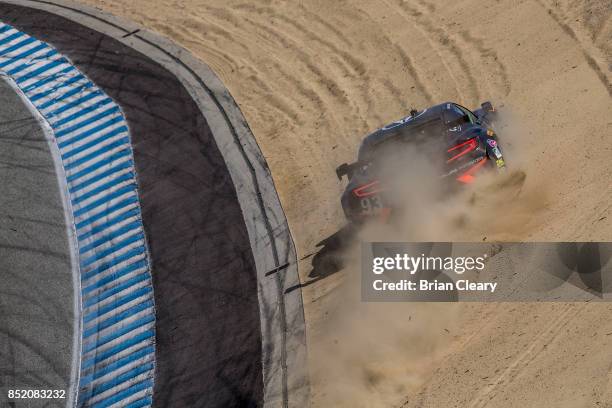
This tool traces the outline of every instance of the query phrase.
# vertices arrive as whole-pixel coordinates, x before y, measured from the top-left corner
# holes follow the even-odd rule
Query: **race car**
[[[480,108],[473,112],[457,103],[447,102],[420,111],[412,109],[410,115],[375,131],[364,138],[359,149],[357,161],[351,164],[342,164],[336,170],[337,177],[341,180],[345,175],[348,179],[348,184],[341,198],[341,202],[346,218],[350,221],[358,224],[373,217],[379,217],[386,221],[398,206],[389,190],[393,188],[384,178],[381,169],[392,155],[400,155],[408,147],[419,155],[436,164],[436,179],[446,185],[470,184],[475,180],[476,174],[489,169],[503,170],[506,165],[493,127],[496,111],[490,102],[483,102]]]

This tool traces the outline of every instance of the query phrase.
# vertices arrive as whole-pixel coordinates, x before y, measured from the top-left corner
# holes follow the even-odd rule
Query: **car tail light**
[[[467,184],[471,184],[475,179],[473,174],[486,163],[489,159],[485,158],[482,158],[481,160],[474,164],[470,167],[464,173],[458,177],[457,178],[458,181]]]
[[[381,190],[380,183],[378,180],[358,187],[353,190],[353,192],[357,197],[361,198],[371,196],[376,194],[380,192]]]
[[[460,143],[454,146],[447,150],[450,156],[450,157],[446,162],[449,163],[461,157],[470,152],[475,150],[478,146],[478,142],[476,138],[473,138],[466,141]]]

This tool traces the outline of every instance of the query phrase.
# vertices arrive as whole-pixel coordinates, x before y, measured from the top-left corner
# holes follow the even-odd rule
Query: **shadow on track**
[[[312,257],[311,265],[312,269],[308,275],[309,280],[303,283],[288,288],[285,293],[289,293],[297,289],[305,287],[328,277],[342,270],[345,266],[345,262],[344,255],[349,247],[354,244],[357,237],[355,228],[351,225],[346,225],[331,235],[316,244],[316,248],[321,248],[316,252],[302,257],[301,261]]]

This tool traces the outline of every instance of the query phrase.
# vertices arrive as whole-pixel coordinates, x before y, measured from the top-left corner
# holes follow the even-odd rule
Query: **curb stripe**
[[[112,380],[106,383],[100,385],[91,389],[89,393],[88,398],[99,394],[107,390],[123,383],[149,370],[153,369],[153,363],[146,363],[119,375]]]
[[[88,101],[96,97],[105,94],[99,90],[98,91],[94,91],[83,97],[67,104],[50,113],[47,114],[48,117],[53,117],[58,115],[71,109],[79,106],[83,103]],[[61,102],[66,96],[62,97],[55,99],[52,105]],[[43,108],[39,108],[40,110],[45,109]],[[79,92],[74,92],[75,94]],[[67,93],[70,94],[70,92]]]
[[[109,255],[119,251],[136,242],[144,241],[144,235],[141,233],[137,233],[119,242],[114,246],[96,253],[90,257],[82,260],[81,265],[83,268],[91,265],[96,263],[97,261],[105,258]]]
[[[138,392],[147,388],[152,388],[153,384],[151,380],[147,380],[136,384],[112,397],[105,400],[97,404],[93,405],[93,408],[106,408],[119,402]]]
[[[87,252],[101,245],[111,241],[116,238],[139,227],[140,223],[137,221],[128,224],[115,231],[112,232],[100,239],[91,243],[80,248],[80,253],[82,254]]]
[[[101,302],[111,296],[118,293],[147,279],[148,275],[144,273],[129,279],[123,283],[103,292],[96,296],[92,296],[83,302],[84,309]]]
[[[143,358],[150,356],[154,353],[154,348],[151,346],[147,346],[136,351],[125,357],[121,358],[114,362],[109,364],[101,369],[81,378],[81,382],[91,382],[121,368],[130,363]]]
[[[90,237],[99,233],[103,231],[107,228],[111,227],[127,219],[138,215],[139,213],[138,209],[136,208],[127,211],[118,215],[113,218],[108,220],[106,223],[97,225],[96,227],[92,228],[89,232],[79,235],[78,238],[79,241],[83,241]]]
[[[129,205],[137,203],[138,201],[136,197],[130,197],[114,205],[108,207],[103,211],[92,216],[82,221],[76,225],[77,230],[81,229],[87,225],[88,225],[106,217],[110,214],[116,211],[124,208]]]
[[[19,32],[16,33],[11,35],[2,40],[0,40],[0,45],[8,43],[11,41],[24,35],[23,33]]]
[[[72,66],[69,66],[54,74],[42,79],[41,80],[30,85],[22,89],[26,94],[31,91],[41,87],[51,82],[58,80],[58,76],[59,77],[72,71],[76,71],[76,68]]]
[[[149,406],[153,403],[151,397],[147,397],[140,400],[138,400],[125,406],[125,408],[139,408],[147,406]]]
[[[72,200],[73,204],[76,205],[103,192],[112,188],[125,181],[131,180],[134,178],[134,174],[130,172],[130,173],[125,174],[118,177],[113,180],[101,185],[98,187],[88,191],[83,194],[78,196]]]
[[[0,68],[11,64],[36,52],[46,48],[45,44],[41,44],[29,50],[15,56],[7,61],[0,64]],[[5,54],[10,52],[14,49],[19,49],[23,46],[28,45],[31,43],[36,43],[34,42],[38,41],[32,38],[30,38],[25,40],[25,41],[7,49],[1,52],[0,51],[0,56],[4,56]]]
[[[142,260],[128,265],[124,268],[110,275],[87,287],[83,288],[83,297],[86,297],[88,293],[93,291],[136,270],[142,268],[146,266],[146,262]]]
[[[127,126],[122,126],[98,137],[85,144],[82,145],[76,148],[73,148],[68,152],[63,155],[63,158],[66,159],[70,158],[91,148],[102,142],[120,134],[129,132]]]
[[[106,408],[128,399],[123,406],[134,408],[151,407],[155,366],[155,307],[148,254],[140,210],[129,127],[119,106],[54,48],[0,21],[0,71],[10,78],[51,127],[58,154],[54,157],[60,161],[71,206],[69,216],[77,233],[75,237],[81,283],[81,374],[78,386],[78,407]],[[114,372],[120,373],[111,379],[104,376]]]
[[[74,83],[87,78],[83,77],[85,76],[79,74],[72,77],[63,83],[47,90],[36,94],[30,97],[31,102],[35,102],[40,99],[45,97],[58,90],[71,85]]]
[[[115,161],[123,157],[130,156],[131,158],[131,151],[127,149],[120,151],[93,164],[76,173],[73,174],[68,177],[68,182],[72,182],[86,175],[103,167],[103,166],[111,164]]]
[[[74,217],[79,217],[84,214],[86,214],[100,206],[107,203],[112,200],[128,193],[132,193],[136,191],[135,183],[127,186],[123,187],[104,197],[99,199],[88,205],[74,212]]]
[[[101,265],[87,273],[82,274],[82,280],[86,280],[90,279],[103,272],[123,262],[128,260],[133,257],[145,254],[145,248],[139,247],[117,257],[112,260]]]
[[[69,191],[73,194],[89,186],[105,179],[114,174],[126,169],[131,169],[135,164],[130,160],[118,164],[110,169],[98,174],[91,178],[73,186]]]
[[[88,82],[78,87],[74,88],[69,91],[38,106],[38,110],[39,109],[43,110],[66,99],[94,86],[92,82]],[[71,85],[76,82],[80,80],[85,79],[81,76],[76,76],[65,82],[65,85]],[[57,91],[57,89],[53,89],[52,92]]]
[[[101,331],[116,324],[121,321],[129,317],[139,313],[153,306],[152,300],[148,300],[127,309],[116,315],[105,320],[101,322],[97,325],[90,328],[84,331],[83,336],[85,338],[89,337],[95,334],[99,331]]]
[[[99,149],[79,159],[69,163],[69,164],[65,165],[66,170],[69,170],[73,168],[81,165],[96,158],[101,155],[113,149],[122,145],[129,145],[129,137],[124,137]]]
[[[19,84],[36,77],[39,75],[44,73],[58,66],[67,62],[66,58],[61,58],[58,60],[56,60],[44,65],[41,67],[21,76],[16,76],[16,82]]]
[[[86,115],[87,114],[95,111],[101,107],[110,104],[114,102],[109,98],[101,101],[96,104],[88,106],[67,117],[57,121],[51,123],[52,128],[58,128],[75,120]]]
[[[87,360],[84,360],[81,366],[83,370],[89,369],[99,363],[113,356],[118,354],[127,349],[144,341],[148,340],[153,339],[154,335],[154,331],[151,329],[143,332],[123,342],[108,349],[103,352],[96,354],[96,356]]]
[[[96,341],[89,343],[83,347],[84,354],[90,352],[108,343],[125,335],[126,334],[154,321],[153,315],[148,315],[143,318],[139,319],[132,323],[124,326],[120,329],[110,334],[100,338]]]
[[[120,111],[119,107],[113,105],[113,107],[93,117],[82,122],[78,123],[73,126],[66,129],[61,130],[56,133],[56,137],[61,137],[66,135],[72,132],[88,125],[94,123],[103,118],[114,113],[119,113]]]
[[[18,66],[12,69],[7,72],[9,75],[14,76],[15,74],[20,72],[32,66],[28,63],[24,63],[24,64]],[[41,57],[41,59],[48,58],[57,55],[57,51],[54,50],[49,52],[45,55]]]
[[[89,130],[83,132],[58,144],[59,148],[63,148],[73,143],[83,140],[92,135],[113,125],[121,122],[124,120],[120,115],[116,117],[111,119]]]

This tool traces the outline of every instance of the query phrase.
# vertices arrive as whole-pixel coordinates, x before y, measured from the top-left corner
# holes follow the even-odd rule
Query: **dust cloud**
[[[441,165],[430,159],[433,155],[423,154],[423,149],[439,149],[441,146],[400,146],[386,153],[379,170],[380,179],[392,192],[386,197],[397,209],[395,216],[387,223],[371,222],[364,226],[354,240],[341,255],[347,276],[343,284],[333,295],[339,299],[328,314],[317,346],[321,349],[320,358],[312,360],[313,381],[318,392],[313,398],[315,407],[385,407],[401,405],[402,397],[410,394],[428,380],[432,366],[455,348],[459,338],[463,305],[439,303],[367,303],[360,300],[360,242],[390,241],[453,241],[510,240],[523,234],[529,225],[529,219],[546,207],[546,187],[539,182],[528,183],[529,161],[528,139],[507,113],[502,117],[497,126],[508,167],[504,172],[493,171],[480,175],[473,185],[460,185],[440,179]],[[512,137],[512,143],[504,142]]]
[[[549,200],[547,182],[530,177],[530,166],[537,154],[530,149],[530,136],[524,121],[506,109],[499,114],[495,127],[508,166],[501,172],[494,170],[480,172],[473,184],[464,185],[454,182],[453,176],[443,180],[438,176],[442,173],[441,165],[431,160],[434,154],[423,154],[423,147],[409,147],[395,152],[387,157],[381,172],[381,177],[389,186],[389,199],[397,209],[395,218],[388,224],[370,223],[362,233],[362,239],[369,241],[516,241],[528,239],[530,231],[540,212],[546,209]],[[428,146],[434,151],[442,148],[438,146]]]
[[[448,351],[457,332],[458,316],[460,305],[448,303],[367,303],[360,300],[360,270],[358,250],[356,244],[345,256],[352,261],[346,266],[347,278],[334,295],[339,301],[334,309],[330,312],[321,330],[326,334],[317,340],[320,358],[311,360],[311,380],[314,384],[313,407],[364,407],[372,408],[398,406],[406,394],[414,391],[426,381],[431,365]]]

